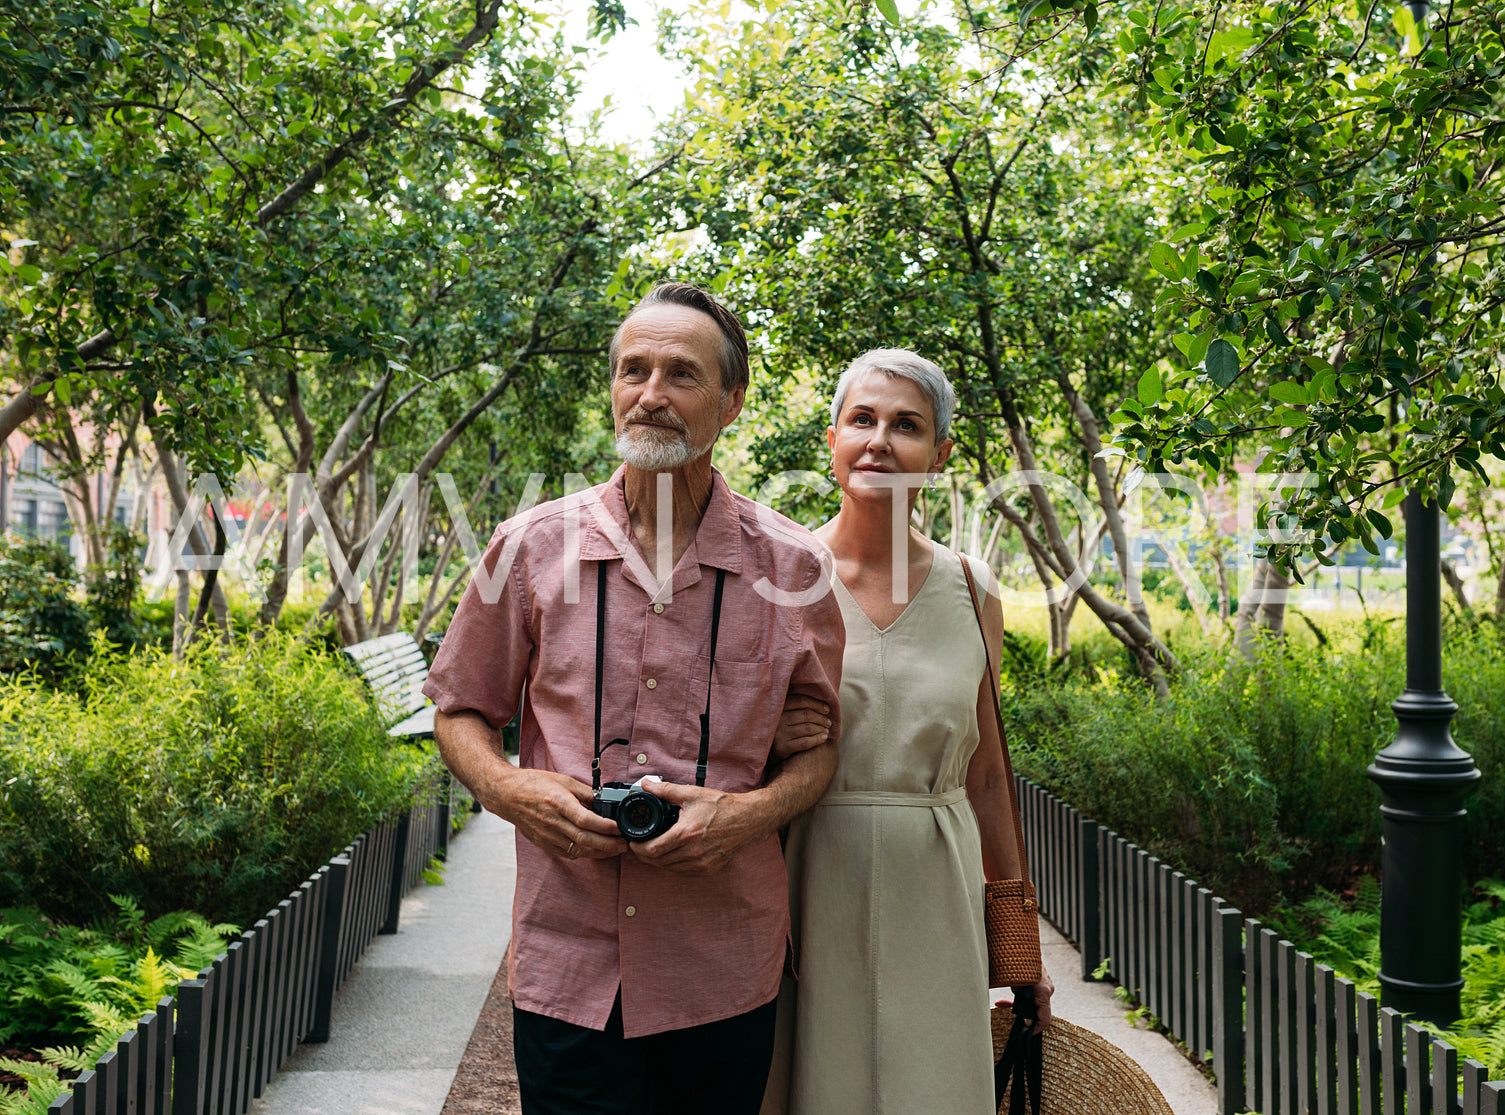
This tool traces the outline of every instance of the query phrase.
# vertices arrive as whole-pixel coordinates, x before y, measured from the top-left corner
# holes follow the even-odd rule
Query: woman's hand
[[[776,759],[783,760],[824,743],[828,740],[831,724],[828,705],[820,699],[789,691],[774,734],[773,754]]]
[[[1012,988],[1016,995],[1028,991],[1033,993],[1037,1011],[1037,1021],[1030,1031],[1037,1034],[1042,1033],[1051,1023],[1053,1016],[1051,1002],[1054,990],[1054,984],[1048,972],[1044,970],[1042,964],[1042,978],[1038,983],[1031,985],[1019,985]]]

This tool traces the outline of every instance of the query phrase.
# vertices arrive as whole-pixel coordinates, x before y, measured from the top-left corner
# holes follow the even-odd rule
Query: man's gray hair
[[[955,392],[946,375],[937,365],[912,351],[901,349],[873,349],[857,357],[844,372],[838,381],[831,405],[831,425],[836,425],[850,387],[859,378],[871,372],[877,372],[911,381],[920,387],[931,405],[935,424],[935,440],[937,444],[948,437],[956,400]]]

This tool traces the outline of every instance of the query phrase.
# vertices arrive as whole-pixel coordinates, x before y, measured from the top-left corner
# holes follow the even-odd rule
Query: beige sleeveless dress
[[[994,1111],[980,834],[963,785],[978,740],[976,693],[988,666],[959,558],[937,544],[931,571],[908,607],[888,629],[878,630],[835,577],[847,635],[840,694],[842,730],[838,771],[821,803],[791,824],[786,849],[798,981],[786,980],[779,1001],[775,1059],[763,1115],[991,1115]],[[980,594],[991,579],[984,563],[971,559]]]

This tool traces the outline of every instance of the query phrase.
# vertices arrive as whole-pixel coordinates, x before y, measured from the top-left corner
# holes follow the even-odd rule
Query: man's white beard
[[[617,453],[626,463],[640,470],[657,472],[679,469],[710,451],[716,439],[714,435],[706,445],[698,448],[693,445],[687,432],[666,430],[654,431],[628,425],[616,438]]]

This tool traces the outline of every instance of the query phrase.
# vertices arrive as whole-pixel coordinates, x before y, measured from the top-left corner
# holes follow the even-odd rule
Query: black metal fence
[[[434,768],[418,783],[410,809],[360,836],[238,938],[193,980],[184,981],[98,1062],[48,1107],[49,1115],[243,1115],[300,1042],[328,1041],[333,996],[374,936],[397,931],[401,899],[421,878],[431,858],[447,854],[453,812],[468,810],[471,798],[443,768]]]
[[[1041,911],[1080,949],[1084,979],[1105,964],[1108,976],[1132,993],[1197,1060],[1210,1063],[1217,1082],[1219,1115],[1505,1115],[1505,1081],[1487,1082],[1485,1067],[1473,1059],[1460,1062],[1456,1050],[1369,995],[1167,864],[1097,824],[1022,776],[1017,779],[1031,870],[1036,881]]]

